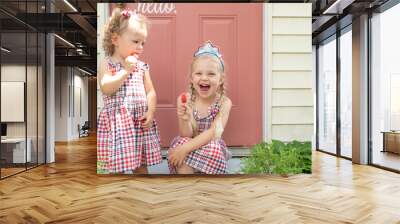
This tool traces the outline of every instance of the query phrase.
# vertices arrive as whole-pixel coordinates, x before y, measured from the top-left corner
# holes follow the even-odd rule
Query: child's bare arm
[[[187,103],[183,104],[181,98],[181,94],[177,99],[177,113],[178,117],[179,135],[182,137],[192,137],[193,135],[193,131],[191,123],[192,117],[191,109],[187,106]],[[189,96],[189,94],[185,93],[187,99]]]
[[[153,85],[149,72],[150,71],[145,71],[144,80],[144,84],[147,97],[148,108],[148,112],[155,114],[154,113],[156,109],[157,101],[157,99],[156,92]]]
[[[107,95],[111,95],[115,93],[120,87],[126,78],[129,74],[125,69],[123,69],[118,72],[114,75],[107,69],[107,62],[103,60],[100,64],[99,73],[98,72],[99,85],[102,92],[103,93]]]
[[[150,127],[152,124],[153,117],[156,110],[157,100],[156,92],[153,85],[149,72],[150,71],[145,71],[144,78],[144,85],[146,93],[148,108],[148,110],[146,114],[146,117],[141,118],[144,119],[145,119],[142,124],[142,127],[146,129]]]
[[[222,134],[220,129],[224,129],[228,121],[230,112],[232,106],[232,102],[229,98],[225,97],[220,110],[221,110],[209,129],[203,132],[194,138],[192,139],[184,145],[183,145],[187,153],[188,153],[197,149],[215,139],[220,138]]]
[[[221,112],[214,121],[211,127],[186,143],[182,145],[177,147],[173,152],[169,154],[168,158],[174,166],[181,166],[186,158],[187,154],[199,148],[208,143],[212,140],[219,137],[215,135],[219,133],[218,132],[217,127],[219,123],[223,129],[227,123],[232,105],[231,101],[227,97],[222,104],[221,108]]]

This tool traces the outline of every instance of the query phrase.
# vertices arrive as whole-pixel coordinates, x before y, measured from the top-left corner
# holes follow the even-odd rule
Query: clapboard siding
[[[294,140],[303,141],[310,141],[313,134],[314,128],[312,124],[308,124],[310,125],[273,125],[272,128],[272,139],[277,139],[283,141],[290,141]]]
[[[290,89],[293,88],[308,88],[308,89],[312,88],[313,84],[313,78],[311,72],[288,71],[287,71],[284,71],[280,72],[272,72],[272,88],[276,89],[277,88],[281,89],[284,88]]]
[[[273,89],[272,94],[272,107],[277,106],[296,106],[294,107],[303,106],[313,106],[313,93],[311,89]]]
[[[273,70],[276,71],[282,70],[283,71],[288,71],[286,70],[292,71],[301,70],[299,71],[310,70],[311,72],[312,64],[312,56],[311,58],[312,53],[277,53],[273,52],[272,57],[272,62]]]
[[[309,18],[284,17],[278,17],[274,18],[273,16],[272,25],[272,29],[273,29],[271,34],[291,34],[295,35],[304,34],[310,35],[312,26],[311,21],[311,17]]]
[[[311,15],[311,9],[310,5],[306,4],[288,4],[274,3],[276,4],[272,4],[272,16],[275,17],[304,17],[309,18]]]
[[[272,49],[274,53],[280,52],[281,53],[291,52],[302,53],[308,53],[312,52],[312,49],[310,44],[309,43],[310,39],[310,35],[273,35],[272,37],[273,49]]]
[[[311,4],[288,4],[281,3],[277,4],[268,4],[266,12],[267,24],[267,35],[268,61],[266,82],[271,82],[266,84],[269,89],[265,93],[270,95],[265,99],[271,101],[267,103],[267,113],[271,116],[267,118],[267,126],[266,130],[272,132],[267,135],[267,140],[276,139],[284,141],[298,140],[301,141],[310,141],[314,130],[314,106],[312,66],[313,66],[312,57],[311,14]]]
[[[273,107],[272,110],[272,123],[273,125],[278,124],[313,124],[313,107]],[[298,117],[300,117],[303,119],[298,119]]]

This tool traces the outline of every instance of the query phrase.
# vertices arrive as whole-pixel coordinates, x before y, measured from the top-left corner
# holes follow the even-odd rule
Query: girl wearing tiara
[[[105,27],[103,45],[107,57],[100,64],[98,78],[100,87],[103,94],[104,107],[100,113],[98,120],[97,145],[98,169],[110,173],[123,173],[127,171],[137,173],[147,173],[147,166],[161,163],[160,141],[157,126],[153,118],[156,107],[156,94],[149,73],[149,66],[138,59],[143,52],[143,47],[147,37],[147,21],[145,17],[132,11],[116,8]]]
[[[225,94],[225,82],[224,63],[221,55],[218,49],[209,40],[205,44],[196,51],[191,65],[189,91],[178,97],[177,102],[177,112],[179,127],[179,136],[172,141],[168,154],[168,164],[171,173],[186,174],[200,173],[213,174],[223,174],[227,173],[227,161],[231,155],[225,143],[221,138],[224,128],[227,123],[232,104],[230,99]]]

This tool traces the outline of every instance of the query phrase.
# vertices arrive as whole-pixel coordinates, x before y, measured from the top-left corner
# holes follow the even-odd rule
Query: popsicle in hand
[[[130,56],[129,56],[124,60],[128,63],[129,63],[128,65],[131,69],[134,65],[136,68],[137,63],[138,59],[137,61],[138,56],[136,54],[132,53],[131,52]]]
[[[187,101],[186,94],[184,93],[182,93],[181,96],[181,101],[184,105]]]
[[[182,104],[181,106],[181,110],[183,110],[182,112],[184,113],[181,118],[184,120],[188,120],[189,119],[188,108],[186,105],[187,101],[187,98],[186,93],[182,93],[180,96],[180,100]]]
[[[126,59],[129,63],[136,64],[137,62],[137,58],[138,58],[137,54],[131,53],[130,56],[129,55]]]

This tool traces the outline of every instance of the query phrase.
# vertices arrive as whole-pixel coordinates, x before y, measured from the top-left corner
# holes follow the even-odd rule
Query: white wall
[[[11,64],[7,65],[2,65],[1,68],[1,81],[18,81],[25,82],[26,69],[25,65]],[[10,137],[25,137],[25,126],[26,128],[25,122],[9,122],[11,123],[7,123],[7,136]],[[28,66],[28,71],[32,70],[32,66]],[[1,108],[1,110],[7,110],[7,108]]]
[[[311,18],[311,3],[302,4],[304,3],[274,3],[272,4],[264,4],[264,85],[266,90],[264,93],[264,137],[267,141],[274,139],[285,141],[297,140],[302,141],[311,141],[314,130],[314,104],[313,87],[314,83],[312,53]]]
[[[7,137],[12,138],[24,138],[25,134],[32,144],[29,146],[31,150],[32,161],[36,162],[37,158],[39,163],[44,163],[45,156],[44,152],[45,148],[44,136],[45,132],[44,127],[45,123],[44,116],[44,93],[45,91],[43,87],[44,83],[43,81],[44,75],[42,71],[43,70],[41,66],[36,66],[29,65],[27,66],[19,64],[3,64],[1,67],[2,81],[9,81],[13,82],[17,81],[26,83],[26,107],[22,105],[19,109],[22,114],[26,113],[27,118],[26,121],[20,122],[7,122]],[[3,107],[0,109],[4,112],[6,111],[9,113],[15,113],[11,107]],[[20,94],[24,94],[24,90],[20,90]],[[9,97],[6,95],[2,95],[2,97]],[[25,101],[21,103],[24,104]],[[25,82],[26,77],[27,81]]]
[[[25,78],[26,74],[26,68],[29,75],[33,73],[36,74],[36,67],[30,66],[25,67],[25,65],[11,64],[6,65],[1,65],[1,81],[11,81],[26,82]],[[25,122],[7,122],[7,137],[25,137],[25,126],[26,126]],[[34,93],[27,93],[27,98],[28,96],[27,102],[31,103],[32,98],[36,98],[36,88]],[[34,118],[36,122],[36,113],[35,117],[31,117],[31,114],[27,113],[29,123],[30,123]],[[1,108],[1,110],[6,110],[9,108]],[[28,128],[32,127],[32,125],[29,125]],[[28,129],[28,134],[30,133]],[[36,81],[35,84],[36,86]]]
[[[68,67],[56,67],[56,76],[55,107],[55,114],[56,126],[55,141],[67,141],[79,138],[78,128],[78,124],[83,125],[85,121],[88,121],[88,78],[83,76],[83,73],[74,68]],[[80,105],[82,111],[80,114]]]
[[[102,49],[103,28],[109,17],[109,10],[108,3],[98,3],[97,6],[97,11],[98,15],[97,24],[98,27],[97,32],[97,53],[98,51],[97,58],[97,66],[98,66],[102,58],[105,58],[105,54],[103,48]],[[103,106],[103,99],[98,82],[97,85],[97,117]]]
[[[25,69],[26,69],[25,65],[16,65],[11,64],[7,65],[2,65],[1,68],[2,73],[1,74],[1,81],[20,81],[25,82],[25,77],[26,73]],[[33,67],[29,65],[27,69],[29,70],[33,69]]]
[[[68,77],[68,67],[55,67],[56,74],[55,79],[55,87],[56,85],[55,92],[55,120],[56,126],[55,131],[55,141],[68,141],[68,123],[67,125],[68,119],[68,106],[69,108],[68,101],[69,100],[68,91],[69,84]]]
[[[78,123],[81,127],[83,125],[85,121],[88,121],[88,77],[82,76],[85,75],[78,70],[76,68],[74,71],[74,87],[75,91],[73,92],[74,96],[71,97],[74,99],[74,104],[73,111],[74,109],[73,117],[71,125],[72,128],[70,134],[71,138],[77,138],[79,137],[78,128],[77,129]],[[79,111],[81,108],[81,112]],[[80,94],[79,92],[80,89]]]

